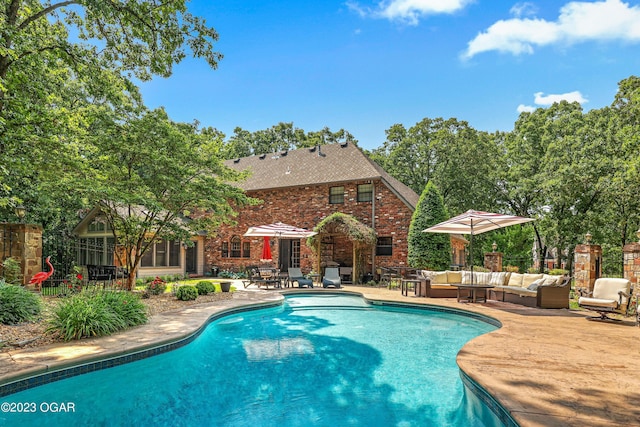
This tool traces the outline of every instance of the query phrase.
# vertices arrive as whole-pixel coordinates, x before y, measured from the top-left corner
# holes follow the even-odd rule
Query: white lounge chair
[[[580,307],[600,313],[600,316],[587,318],[590,320],[620,320],[606,316],[610,313],[626,315],[631,295],[630,286],[630,281],[626,279],[614,278],[600,278],[595,281],[593,291],[586,297],[579,297],[578,304]]]
[[[325,270],[325,274],[322,281],[324,289],[331,286],[338,288],[342,287],[341,286],[341,281],[339,273],[339,268],[335,267],[326,267]]]

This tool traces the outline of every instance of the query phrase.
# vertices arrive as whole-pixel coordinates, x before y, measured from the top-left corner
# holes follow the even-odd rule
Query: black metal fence
[[[50,255],[50,261],[54,268],[54,272],[47,280],[42,283],[41,291],[43,295],[66,295],[78,291],[82,288],[93,287],[104,289],[122,288],[127,276],[126,270],[118,268],[112,265],[103,265],[99,262],[104,259],[107,253],[114,254],[114,246],[106,247],[102,244],[93,242],[88,239],[81,239],[65,236],[43,236],[43,245],[42,258],[43,271],[50,271],[45,261]],[[97,261],[95,264],[86,264],[87,260]]]

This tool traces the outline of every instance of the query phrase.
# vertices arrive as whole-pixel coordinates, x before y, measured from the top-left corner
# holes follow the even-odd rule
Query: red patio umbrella
[[[267,262],[272,261],[272,255],[270,245],[270,239],[268,236],[264,236],[264,240],[262,253],[261,258],[260,260],[263,262]]]

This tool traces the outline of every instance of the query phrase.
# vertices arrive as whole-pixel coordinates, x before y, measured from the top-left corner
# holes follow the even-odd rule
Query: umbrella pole
[[[474,236],[473,231],[473,220],[472,218],[470,223],[471,227],[470,248],[470,255],[471,275],[471,284],[473,287],[474,283],[474,272],[473,251],[473,240]]]

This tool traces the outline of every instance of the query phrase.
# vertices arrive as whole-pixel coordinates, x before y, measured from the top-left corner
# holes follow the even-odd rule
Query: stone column
[[[503,253],[499,252],[488,252],[484,254],[484,267],[492,272],[501,272],[502,270]]]
[[[640,275],[640,242],[624,245],[623,250],[623,272],[624,278],[630,281],[635,294],[640,291],[640,290],[637,286]]]
[[[40,226],[31,224],[2,224],[0,236],[1,241],[0,246],[5,249],[1,255],[2,260],[11,257],[19,260],[22,276],[22,285],[26,284],[33,275],[41,271],[42,267],[42,229]]]
[[[602,250],[600,245],[593,245],[589,243],[586,244],[576,245],[574,257],[574,271],[575,291],[592,292],[595,280],[600,277],[601,273],[602,257]]]

